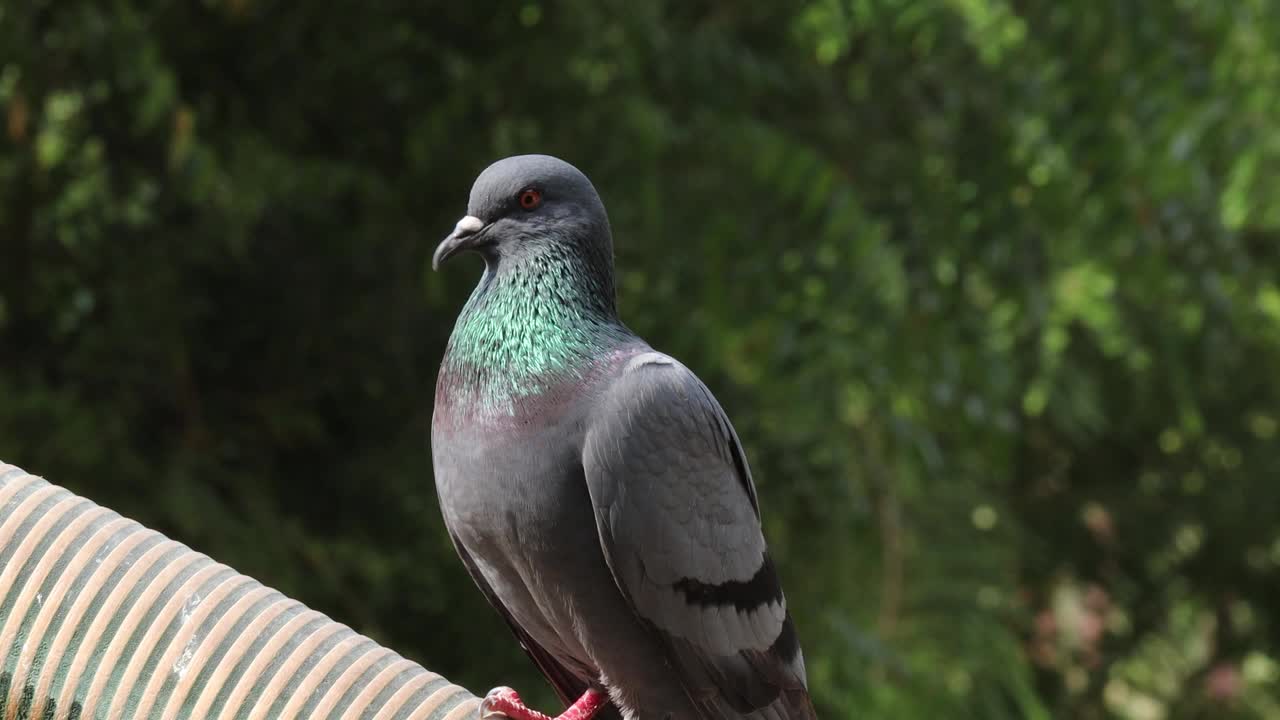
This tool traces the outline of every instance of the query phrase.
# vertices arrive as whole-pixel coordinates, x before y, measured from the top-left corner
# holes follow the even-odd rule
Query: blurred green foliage
[[[463,211],[471,179],[493,158],[548,151],[581,166],[600,188],[615,224],[624,316],[635,329],[700,372],[733,416],[754,464],[770,535],[799,624],[820,714],[830,718],[1280,718],[1280,4],[1269,0],[837,0],[692,4],[680,2],[288,3],[269,0],[7,0],[0,15],[0,454],[208,552],[472,687],[543,687],[451,554],[434,499],[427,434],[437,360],[479,264],[429,275],[428,253]]]

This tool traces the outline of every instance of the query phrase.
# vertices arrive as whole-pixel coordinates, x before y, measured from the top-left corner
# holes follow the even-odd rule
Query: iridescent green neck
[[[631,337],[617,319],[610,271],[597,268],[570,252],[550,250],[490,265],[462,312],[452,334],[442,370],[441,385],[447,385],[452,402],[487,415],[513,415],[517,402],[571,379],[581,379],[602,352]]]

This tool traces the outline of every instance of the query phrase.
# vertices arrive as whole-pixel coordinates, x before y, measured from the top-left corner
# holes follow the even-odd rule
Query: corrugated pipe
[[[151,719],[244,719],[309,718],[339,720],[456,720],[475,717],[478,700],[467,691],[328,618],[234,570],[92,502],[12,466],[0,464],[0,720]]]

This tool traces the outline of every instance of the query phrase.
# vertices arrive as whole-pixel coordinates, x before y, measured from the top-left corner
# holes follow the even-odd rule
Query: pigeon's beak
[[[479,218],[467,215],[458,221],[452,233],[441,242],[434,252],[432,259],[432,270],[438,270],[440,265],[459,252],[475,247],[483,230],[487,227]]]

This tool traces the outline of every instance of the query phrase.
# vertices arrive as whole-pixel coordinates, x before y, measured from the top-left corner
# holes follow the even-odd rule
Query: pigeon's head
[[[477,251],[491,262],[531,255],[548,250],[568,251],[608,259],[612,257],[611,236],[603,204],[588,178],[572,165],[553,157],[544,155],[520,155],[497,161],[482,172],[471,189],[467,215],[458,221],[452,233],[442,241],[433,254],[432,265],[436,269],[449,258],[464,251]]]

